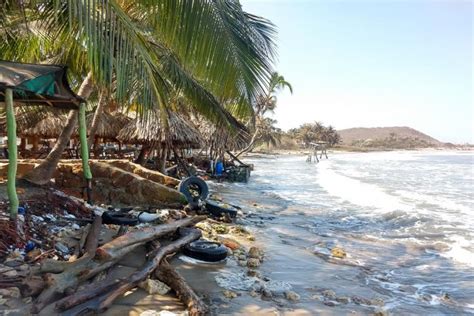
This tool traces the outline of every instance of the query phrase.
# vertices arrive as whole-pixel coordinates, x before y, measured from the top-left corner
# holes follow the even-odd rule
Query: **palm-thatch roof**
[[[218,126],[210,123],[206,121],[202,121],[198,126],[199,131],[203,137],[206,147],[210,149],[220,151],[224,151],[228,150],[235,151],[241,150],[248,146],[251,136],[245,129],[241,128],[236,131],[231,131],[227,128],[223,126]]]
[[[161,122],[161,119],[157,113],[153,113],[145,118],[137,118],[127,124],[120,132],[117,138],[122,142],[132,144],[146,144],[152,146],[165,146],[169,144],[177,148],[200,148],[202,144],[202,137],[193,124],[181,116],[175,113],[171,113],[168,117],[168,124],[169,128],[166,130]]]
[[[20,108],[16,108],[16,112],[17,134],[22,137],[37,136],[45,138],[56,138],[61,132],[66,123],[66,116],[63,112],[50,109],[49,111],[38,111],[34,108],[30,108],[27,110]],[[6,116],[0,116],[0,136],[6,135]]]
[[[45,112],[32,111],[18,112],[17,110],[17,135],[25,137],[38,136],[44,138],[56,138],[59,136],[67,122],[67,117],[65,113],[51,111]],[[119,112],[110,113],[104,112],[99,117],[99,121],[95,136],[111,140],[115,140],[119,132],[125,125],[131,121],[131,118]],[[6,120],[5,116],[0,116],[0,136],[6,135]],[[87,125],[90,129],[93,119],[94,113],[92,112],[87,115]],[[77,131],[73,134],[77,137]]]
[[[25,137],[38,136],[42,138],[56,138],[60,135],[66,124],[67,120],[67,116],[65,115],[55,116],[57,115],[49,115],[38,121],[33,125],[22,129],[18,128],[18,135]]]
[[[95,135],[97,137],[114,140],[116,139],[119,133],[132,119],[125,115],[119,112],[109,113],[105,112],[100,114],[99,121]],[[92,112],[87,115],[86,119],[88,128],[90,128],[92,124],[94,113]]]

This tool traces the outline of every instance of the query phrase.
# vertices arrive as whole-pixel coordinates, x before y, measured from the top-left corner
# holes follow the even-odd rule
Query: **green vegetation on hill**
[[[377,127],[373,128],[354,128],[339,130],[341,137],[341,144],[345,146],[352,146],[366,148],[382,148],[405,149],[433,147],[438,147],[444,145],[441,142],[421,132],[409,127]]]

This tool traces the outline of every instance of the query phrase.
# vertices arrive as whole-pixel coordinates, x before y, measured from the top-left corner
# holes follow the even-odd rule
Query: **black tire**
[[[124,214],[119,213],[115,212],[107,211],[102,214],[102,220],[103,224],[112,224],[119,225],[134,226],[138,224],[138,219],[128,217]]]
[[[205,181],[200,178],[195,176],[191,176],[181,181],[178,187],[178,191],[182,193],[186,198],[189,204],[193,205],[197,204],[199,200],[204,200],[208,197],[209,191],[208,187]]]
[[[216,217],[221,217],[226,215],[227,213],[231,218],[235,218],[237,215],[237,210],[232,209],[219,206],[217,203],[209,200],[207,200],[206,203],[206,210],[211,214]]]
[[[208,262],[217,262],[223,260],[227,257],[228,252],[227,248],[223,245],[219,243],[202,240],[198,240],[193,242],[192,242],[183,248],[183,253],[188,256],[195,259]]]

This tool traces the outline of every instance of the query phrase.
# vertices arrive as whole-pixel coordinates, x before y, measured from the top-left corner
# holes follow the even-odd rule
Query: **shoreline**
[[[398,153],[396,152],[405,153],[413,152],[420,153],[463,153],[474,153],[474,148],[467,148],[463,149],[459,148],[441,148],[431,147],[429,148],[407,149],[391,149],[355,150],[342,149],[336,148],[332,148],[328,149],[328,154],[348,154],[352,153],[356,154],[373,153],[391,153],[389,152]],[[279,150],[259,151],[254,151],[243,155],[242,158],[254,158],[260,156],[273,156],[296,155],[309,155],[309,150],[302,149],[294,150],[289,150],[277,149]]]
[[[238,205],[249,212],[243,219],[244,227],[253,233],[256,239],[255,245],[261,246],[265,253],[265,258],[259,269],[263,280],[289,286],[299,296],[299,300],[291,301],[286,299],[282,291],[274,293],[270,298],[258,293],[258,297],[252,297],[249,291],[238,291],[238,296],[230,299],[223,296],[223,289],[214,280],[221,273],[227,274],[244,272],[233,259],[229,259],[227,269],[221,267],[219,271],[207,270],[207,279],[200,280],[214,285],[214,289],[203,289],[205,294],[208,290],[215,301],[216,310],[223,313],[241,315],[254,313],[268,315],[282,313],[286,315],[343,314],[355,313],[377,315],[387,315],[392,312],[409,313],[467,313],[470,309],[466,302],[467,291],[449,288],[433,292],[428,290],[432,287],[441,287],[444,283],[423,273],[418,277],[426,287],[416,288],[410,278],[417,279],[410,271],[425,266],[431,260],[437,260],[439,266],[431,267],[440,273],[459,273],[460,280],[465,280],[466,267],[456,265],[442,254],[452,245],[437,237],[436,231],[427,239],[410,241],[398,236],[405,225],[409,227],[421,218],[407,212],[373,213],[369,220],[350,209],[345,210],[319,201],[315,204],[306,205],[269,191],[264,180],[260,191],[254,184],[248,187],[240,184],[216,184],[213,189],[227,202]],[[273,164],[273,155],[254,154],[251,158],[269,158],[269,162],[259,162],[259,168],[269,165],[284,168],[294,168],[294,162],[281,165]],[[394,237],[370,233],[372,220],[383,230],[388,227]],[[400,275],[389,275],[392,269],[401,271],[408,279]],[[276,174],[272,181],[291,180]],[[362,231],[354,229],[360,225],[369,225]],[[254,309],[250,310],[243,309],[247,304]],[[268,176],[268,170],[258,176]],[[438,304],[427,304],[432,299]],[[411,151],[419,154],[427,151]],[[393,286],[393,291],[384,287]]]

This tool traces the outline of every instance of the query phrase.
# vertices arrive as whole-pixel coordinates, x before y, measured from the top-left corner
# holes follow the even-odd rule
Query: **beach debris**
[[[219,243],[206,240],[202,239],[193,242],[187,245],[183,249],[183,254],[190,257],[203,261],[210,262],[216,262],[224,260],[228,254],[228,249],[223,245]]]
[[[189,315],[207,315],[209,312],[209,308],[202,300],[185,281],[183,277],[164,260],[163,260],[158,268],[155,273],[156,277],[160,280],[168,285],[172,289],[176,292],[180,300],[186,305],[188,309]]]
[[[232,239],[228,238],[218,238],[219,242],[220,242],[228,248],[232,250],[233,251],[237,250],[237,249],[241,248],[241,245],[236,241]]]
[[[69,254],[69,248],[63,244],[59,242],[57,244],[56,242],[55,248],[61,252],[61,253],[65,254]]]
[[[252,269],[248,269],[247,271],[247,275],[250,277],[253,277],[260,278],[260,272],[259,272],[256,270]]]
[[[10,288],[6,288],[0,289],[0,295],[1,297],[14,298],[19,298],[22,296],[18,287],[8,287]]]
[[[150,294],[157,294],[164,295],[168,293],[171,289],[171,288],[164,283],[157,280],[152,279],[148,279],[144,281],[140,283],[139,282],[139,287],[143,289],[149,293]]]
[[[247,265],[247,261],[245,260],[238,260],[237,262],[239,266],[244,267],[248,266]]]
[[[284,294],[286,299],[290,301],[295,302],[300,300],[300,295],[293,291],[286,291]]]
[[[177,314],[173,312],[165,310],[160,311],[152,310],[145,310],[138,315],[143,316],[185,316],[189,315],[187,313],[183,313]]]
[[[233,234],[240,235],[249,235],[250,233],[247,229],[240,225],[238,225],[230,228],[230,229]]]
[[[249,249],[248,253],[248,257],[251,258],[257,259],[260,261],[262,261],[264,254],[263,250],[257,247],[253,246]]]
[[[92,284],[93,288],[84,290],[73,294],[62,299],[56,306],[62,311],[73,307],[79,314],[85,311],[94,312],[98,312],[107,308],[112,304],[115,299],[135,287],[149,276],[159,265],[162,259],[167,255],[175,252],[185,245],[201,237],[200,231],[196,229],[180,229],[180,238],[163,247],[156,249],[150,257],[151,259],[146,263],[142,269],[135,272],[127,278],[119,280],[113,280],[99,284]],[[105,245],[106,246],[120,238],[120,242],[115,242],[114,245],[121,244],[126,244],[125,248],[127,253],[136,248],[136,244],[142,244],[152,239],[149,235],[162,234],[170,231],[172,226],[175,230],[181,226],[187,226],[204,218],[197,217],[182,220],[169,224],[152,227],[144,234],[144,230],[134,231],[119,237]],[[101,265],[97,266],[92,265],[92,269],[86,272],[88,276],[95,272],[92,276],[103,270],[110,265],[104,263],[99,261]],[[107,263],[115,262],[119,258],[123,257],[123,248],[121,253],[117,251],[109,252],[116,256],[111,258],[105,257],[101,257],[109,260],[104,262]],[[130,244],[129,240],[134,240],[135,244]],[[133,238],[127,238],[127,235],[133,235]],[[105,246],[97,249],[97,253],[103,253],[98,250]],[[91,262],[87,262],[90,267]],[[110,246],[108,250],[112,250]],[[140,239],[137,238],[141,235]]]
[[[16,270],[12,269],[12,270],[7,271],[2,274],[5,278],[6,277],[12,278],[18,276],[18,272]]]
[[[335,247],[331,249],[331,255],[334,257],[339,258],[341,259],[346,257],[347,255],[344,249],[343,249],[339,247]]]
[[[272,291],[270,291],[270,290],[266,288],[262,288],[261,290],[262,298],[271,299],[273,296]]]
[[[211,223],[207,220],[201,222],[196,224],[195,227],[198,228],[204,232],[209,233],[213,231]]]
[[[342,304],[346,304],[350,303],[350,299],[349,297],[341,296],[339,298],[338,296],[335,300],[340,303]]]
[[[42,253],[41,249],[37,248],[34,249],[28,252],[25,256],[25,260],[26,262],[30,262],[34,261],[37,257],[41,255]]]
[[[223,293],[223,295],[227,298],[232,299],[237,297],[238,295],[238,294],[232,291],[228,290],[224,290]]]
[[[170,216],[170,211],[166,209],[165,210],[161,210],[157,209],[156,212],[158,216],[157,221],[161,223],[165,223],[169,218]]]
[[[371,300],[367,299],[363,297],[357,296],[352,296],[351,299],[352,302],[358,305],[365,305],[369,306],[373,304],[372,303]]]
[[[212,226],[213,230],[218,234],[227,234],[229,232],[229,228],[226,226],[222,224],[216,224]]]
[[[325,298],[330,299],[336,299],[337,297],[336,292],[332,290],[328,289],[321,292],[321,293]]]
[[[250,268],[256,268],[260,266],[260,260],[256,258],[249,258],[247,261],[247,266]]]

